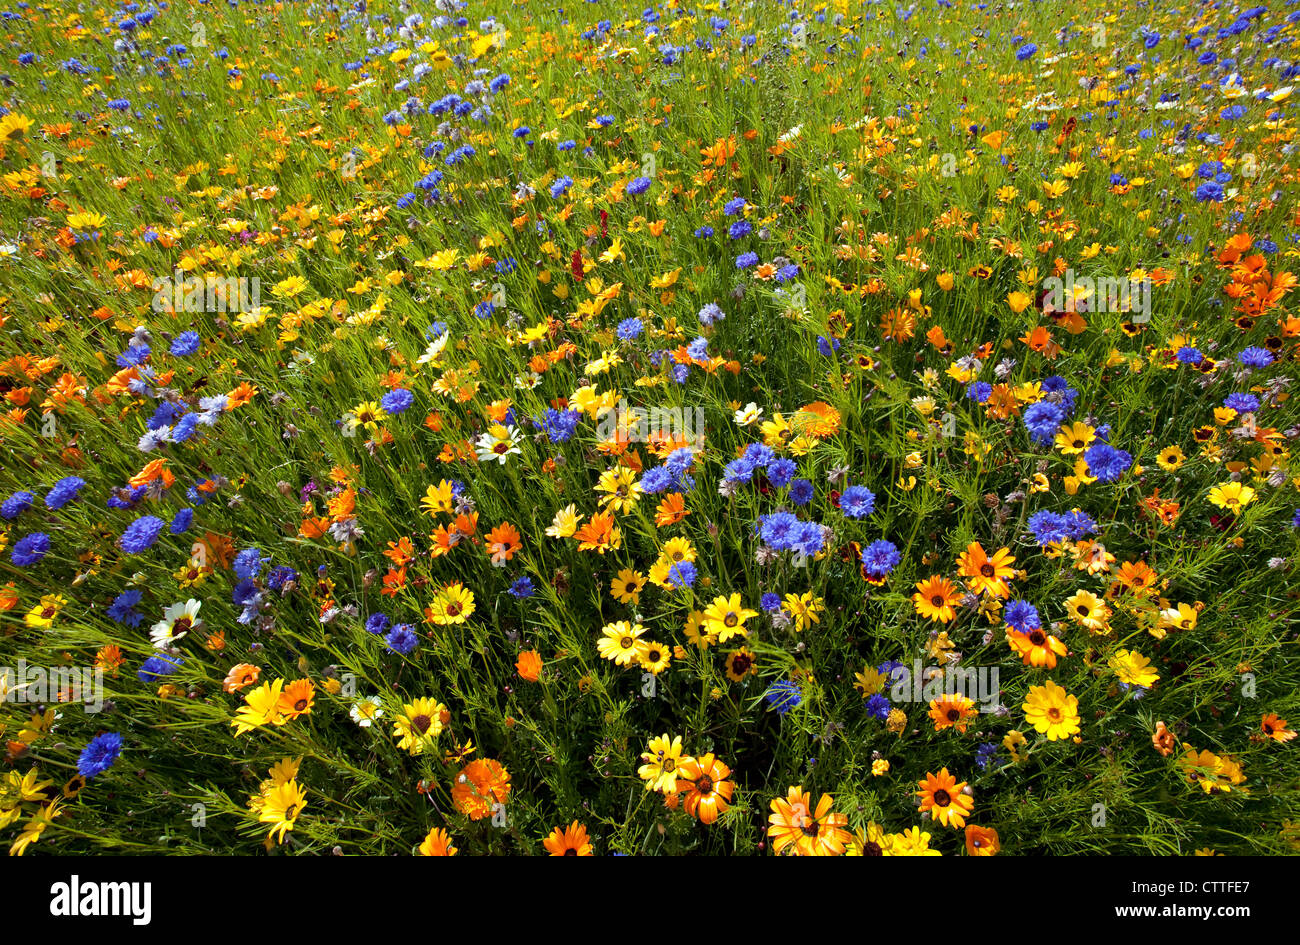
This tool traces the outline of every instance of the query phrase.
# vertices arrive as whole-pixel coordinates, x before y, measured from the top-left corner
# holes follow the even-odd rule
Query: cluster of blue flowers
[[[1042,510],[1031,515],[1028,520],[1028,527],[1038,544],[1043,547],[1068,540],[1077,541],[1096,533],[1097,527],[1092,517],[1077,509],[1065,514]]]

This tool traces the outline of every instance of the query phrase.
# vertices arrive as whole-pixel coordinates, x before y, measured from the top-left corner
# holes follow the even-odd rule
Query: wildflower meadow
[[[10,855],[1282,855],[1300,851],[1300,619],[1300,415],[1294,399],[1300,343],[1300,165],[1295,142],[1300,4],[1057,2],[661,2],[49,0],[3,4],[0,129],[0,843]]]

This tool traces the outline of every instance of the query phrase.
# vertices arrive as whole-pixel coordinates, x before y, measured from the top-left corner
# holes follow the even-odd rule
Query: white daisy
[[[162,620],[151,628],[150,639],[155,648],[164,649],[183,637],[190,631],[201,627],[203,622],[197,617],[202,603],[197,600],[191,599],[184,603],[176,603],[169,606],[164,612]]]

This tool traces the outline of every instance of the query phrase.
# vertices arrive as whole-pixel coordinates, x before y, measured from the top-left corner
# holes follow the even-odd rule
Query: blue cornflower
[[[1024,600],[1012,600],[1006,607],[1004,613],[1005,622],[1015,631],[1024,634],[1036,629],[1041,629],[1041,619],[1035,607]]]
[[[793,545],[796,550],[805,555],[811,557],[819,553],[825,548],[826,531],[821,525],[811,522],[804,522],[799,527]]]
[[[886,719],[891,709],[891,703],[884,695],[877,693],[871,695],[866,701],[865,707],[868,715],[882,721]]]
[[[155,542],[166,524],[162,519],[147,514],[135,520],[125,529],[118,543],[122,550],[128,554],[139,554],[149,549]]]
[[[881,539],[872,543],[863,549],[860,558],[863,567],[870,578],[880,580],[888,576],[901,560],[901,555],[896,546],[888,540]]]
[[[93,778],[109,769],[118,758],[122,750],[123,740],[121,735],[113,732],[105,732],[95,736],[85,747],[79,757],[77,764],[78,771],[85,778]]]
[[[809,480],[801,478],[793,481],[790,485],[788,494],[791,501],[796,505],[801,507],[807,505],[814,498],[814,486]]]
[[[552,198],[558,198],[568,191],[572,187],[574,183],[573,179],[568,176],[564,176],[553,182],[550,188],[550,194]]]
[[[186,507],[177,512],[169,526],[168,530],[171,535],[178,535],[183,533],[191,526],[194,514],[193,509]]]
[[[705,361],[709,359],[708,350],[708,340],[702,337],[696,337],[687,347],[687,353],[693,360],[700,361]]]
[[[21,491],[15,493],[0,506],[0,516],[6,519],[12,520],[32,506],[36,497],[31,491]]]
[[[115,598],[106,611],[109,618],[117,622],[130,627],[137,627],[143,620],[143,615],[134,609],[142,598],[142,592],[138,590],[127,590]]]
[[[728,234],[730,238],[734,240],[749,235],[752,231],[752,226],[747,220],[740,220],[731,224],[728,229]]]
[[[1078,541],[1096,532],[1097,528],[1095,520],[1088,514],[1076,509],[1068,513],[1062,517],[1064,525],[1071,540]]]
[[[746,269],[754,266],[758,264],[759,260],[757,253],[753,252],[747,252],[740,255],[736,258],[735,265],[737,269]]]
[[[298,573],[293,568],[286,565],[278,565],[269,571],[266,581],[267,586],[271,591],[280,592],[287,583],[297,581]]]
[[[260,549],[256,547],[251,547],[240,552],[234,559],[232,567],[237,577],[244,581],[251,581],[259,575],[264,565],[270,561],[269,557],[263,556]]]
[[[1258,398],[1251,394],[1239,393],[1232,393],[1224,401],[1224,406],[1241,414],[1255,413],[1259,409],[1260,403]]]
[[[530,577],[526,576],[521,576],[512,582],[508,592],[517,599],[524,599],[532,597],[535,593],[535,588]]]
[[[714,230],[711,226],[702,226],[696,229],[693,234],[697,238],[708,238],[714,236]]]
[[[724,206],[724,211],[727,216],[734,216],[742,213],[746,205],[746,199],[738,197],[727,202]]]
[[[1062,542],[1069,537],[1068,522],[1065,517],[1057,513],[1046,510],[1042,510],[1030,516],[1027,524],[1037,543],[1041,546]]]
[[[414,403],[414,395],[410,390],[403,388],[395,388],[383,396],[380,402],[381,407],[387,414],[398,415],[409,409]]]
[[[1237,355],[1237,361],[1245,367],[1256,368],[1266,368],[1274,362],[1274,356],[1266,348],[1253,346],[1245,349]]]
[[[671,566],[666,577],[667,584],[674,589],[678,590],[692,586],[698,576],[698,572],[695,564],[689,561],[676,562]]]
[[[1085,452],[1084,457],[1090,474],[1103,483],[1115,482],[1132,466],[1132,455],[1105,443],[1096,443]]]
[[[1028,42],[1017,49],[1015,55],[1017,60],[1021,61],[1025,61],[1029,59],[1038,51],[1038,47],[1033,42]]]
[[[386,637],[387,648],[391,652],[402,655],[406,655],[412,652],[418,645],[418,637],[410,624],[398,624],[391,629]]]
[[[797,684],[789,680],[781,680],[772,684],[763,697],[773,709],[783,716],[791,709],[796,707],[802,702],[802,691]]]
[[[746,482],[750,481],[755,468],[753,463],[746,458],[742,457],[729,462],[724,468],[724,477],[727,482]]]
[[[1036,402],[1028,407],[1023,416],[1023,422],[1033,441],[1041,445],[1047,445],[1052,443],[1066,416],[1065,410],[1059,404],[1044,400]]]
[[[998,753],[998,745],[995,743],[983,743],[977,748],[975,760],[976,765],[982,770],[986,770],[995,759]]]
[[[582,416],[581,412],[569,410],[558,410],[554,408],[548,408],[547,413],[537,422],[552,443],[560,443],[568,441],[573,435]]]
[[[651,184],[651,178],[642,176],[634,179],[626,186],[626,193],[634,196],[643,193],[648,190]]]
[[[1180,363],[1192,365],[1199,365],[1204,359],[1204,355],[1198,349],[1188,346],[1182,346],[1176,353],[1176,358]]]
[[[760,599],[760,608],[765,612],[770,613],[781,610],[782,602],[780,595],[771,592],[767,592],[762,595]],[[1297,514],[1300,515],[1300,509]]]
[[[365,622],[365,630],[369,633],[376,635],[381,635],[386,634],[390,626],[390,621],[387,615],[381,612],[377,612],[370,615]]]
[[[142,665],[137,674],[137,678],[146,683],[155,681],[159,678],[175,673],[184,663],[183,658],[158,654],[150,657]]]
[[[875,495],[869,490],[861,486],[849,486],[842,494],[840,498],[840,510],[847,518],[858,519],[867,517],[874,511]]]
[[[177,357],[182,357],[191,355],[198,351],[200,344],[200,337],[196,332],[186,331],[176,336],[169,349],[170,354]]]
[[[786,458],[779,458],[768,464],[766,471],[767,478],[771,485],[777,488],[784,488],[790,483],[797,471],[797,466],[795,462]]]
[[[47,533],[37,532],[25,536],[15,543],[11,552],[11,560],[14,565],[21,567],[27,567],[38,563],[48,552],[50,545],[50,539]]]
[[[761,517],[758,530],[759,536],[767,545],[779,551],[786,550],[792,547],[792,543],[800,522],[791,512],[776,512],[769,515]]]
[[[631,342],[640,336],[644,332],[643,324],[639,318],[633,316],[622,320],[617,327],[617,335],[620,340],[626,342]]]
[[[664,465],[676,475],[680,475],[688,471],[695,460],[693,450],[689,447],[678,447],[671,452],[665,460]]]
[[[657,494],[670,488],[674,479],[673,472],[662,466],[650,468],[644,473],[640,484],[643,492],[650,494]]]

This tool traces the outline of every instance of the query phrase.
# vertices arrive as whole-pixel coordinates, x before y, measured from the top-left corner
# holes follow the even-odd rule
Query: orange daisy
[[[730,769],[710,752],[700,756],[683,760],[678,769],[679,780],[685,780],[687,794],[683,805],[686,813],[696,817],[704,824],[711,824],[715,822],[719,814],[726,811],[734,790],[734,783],[728,780]]]
[[[955,606],[961,599],[951,580],[935,575],[915,584],[917,591],[912,596],[915,609],[920,616],[946,623],[953,621],[956,616]]]
[[[592,847],[585,826],[575,820],[568,828],[556,827],[543,842],[543,846],[548,852],[550,856],[593,856]]]
[[[958,558],[959,573],[968,579],[971,590],[977,594],[984,594],[1001,599],[1010,595],[1009,580],[1014,574],[1013,564],[1015,560],[1006,547],[1000,549],[990,557],[978,542],[972,542]]]
[[[927,773],[926,778],[918,783],[919,789],[916,793],[921,799],[920,811],[924,813],[929,812],[938,823],[959,829],[964,825],[966,816],[970,815],[974,805],[973,798],[961,792],[967,786],[966,782],[957,782],[945,767],[937,774]]]

